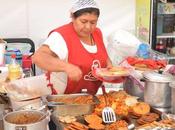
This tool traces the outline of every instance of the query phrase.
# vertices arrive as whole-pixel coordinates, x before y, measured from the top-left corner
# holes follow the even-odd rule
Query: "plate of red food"
[[[92,75],[99,80],[106,82],[115,83],[120,83],[124,81],[127,76],[129,76],[129,70],[127,68],[118,66],[119,67],[104,68],[97,68],[92,71]]]

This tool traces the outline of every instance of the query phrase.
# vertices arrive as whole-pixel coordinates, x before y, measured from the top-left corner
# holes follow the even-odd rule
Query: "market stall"
[[[104,92],[103,94],[95,95],[90,95],[86,93],[56,95],[52,95],[47,86],[46,77],[42,76],[36,76],[17,80],[6,83],[3,81],[5,90],[0,92],[7,93],[10,100],[9,101],[8,108],[5,109],[7,113],[3,115],[4,125],[4,130],[16,128],[27,129],[37,129],[42,128],[47,129],[48,125],[44,126],[42,124],[48,124],[50,119],[54,122],[58,130],[73,130],[71,129],[79,130],[83,130],[90,129],[94,130],[99,129],[111,130],[122,129],[138,129],[154,128],[171,129],[175,128],[174,116],[170,114],[166,114],[159,109],[156,109],[157,106],[163,105],[167,105],[166,108],[170,106],[173,108],[174,104],[170,104],[173,97],[169,96],[171,92],[166,95],[166,94],[162,92],[168,92],[168,89],[170,89],[169,84],[175,78],[171,76],[165,78],[163,74],[159,74],[154,70],[150,70],[148,71],[144,71],[144,77],[149,80],[149,76],[157,80],[158,78],[153,76],[159,76],[160,80],[168,82],[166,83],[163,82],[163,88],[158,82],[158,89],[153,85],[145,85],[144,93],[144,101],[138,97],[134,95],[129,94],[124,91],[112,91],[108,93]],[[110,69],[99,69],[95,70],[92,74],[97,78],[106,82],[115,83],[119,83],[127,81],[127,77],[130,76],[131,70],[125,67],[114,67]],[[103,117],[103,110],[107,107],[111,107],[115,115],[112,113],[107,113],[106,117]],[[145,81],[149,84],[157,84],[157,82],[151,80],[151,81]],[[29,114],[39,115],[36,119]],[[113,121],[109,123],[105,123],[105,120]],[[152,94],[156,94],[150,99],[152,90]],[[159,98],[162,101],[159,104]],[[105,90],[104,86],[101,87]],[[171,112],[173,115],[173,111],[168,111]],[[150,91],[146,89],[151,89]]]

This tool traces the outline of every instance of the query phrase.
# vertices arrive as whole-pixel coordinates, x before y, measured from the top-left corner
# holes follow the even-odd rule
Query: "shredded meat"
[[[29,124],[38,122],[42,116],[42,114],[36,113],[17,113],[19,114],[11,115],[10,117],[10,115],[6,117],[6,121],[13,124]]]

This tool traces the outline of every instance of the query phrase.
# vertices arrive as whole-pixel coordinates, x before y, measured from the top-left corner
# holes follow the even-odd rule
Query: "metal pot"
[[[144,85],[143,87],[144,82],[140,82],[135,79],[134,78],[129,76],[130,77],[127,77],[123,85],[125,91],[129,94],[133,96],[136,96],[139,97],[142,101],[143,99]]]
[[[170,82],[171,92],[172,90],[171,95],[171,104],[172,110],[171,111],[174,115],[175,113],[175,82],[172,82],[171,84]]]
[[[148,103],[152,106],[158,108],[167,108],[171,107],[171,88],[169,87],[169,83],[170,83],[175,79],[171,76],[173,75],[165,74],[161,74],[157,72],[153,71],[148,71],[143,73],[143,76],[145,80],[144,98],[144,101]]]
[[[28,111],[24,110],[26,111],[17,111],[6,114],[3,118],[4,128],[4,130],[47,130],[49,120],[47,114],[39,111]],[[22,118],[26,118],[23,120],[18,120]],[[31,116],[35,116],[35,118],[31,118]],[[27,121],[27,123],[25,122],[22,121]],[[32,121],[30,124],[30,120]],[[32,120],[37,119],[34,121]],[[28,114],[29,116],[26,115]]]

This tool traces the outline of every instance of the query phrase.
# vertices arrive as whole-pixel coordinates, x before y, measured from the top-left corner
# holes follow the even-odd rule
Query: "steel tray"
[[[92,113],[94,109],[96,104],[98,103],[97,98],[93,98],[93,102],[95,103],[89,104],[67,104],[60,102],[50,102],[50,100],[57,99],[61,98],[61,99],[65,98],[67,99],[71,98],[70,99],[80,96],[89,96],[89,94],[64,94],[62,95],[48,95],[46,98],[46,102],[47,100],[48,107],[52,108],[53,110],[52,114],[59,116],[64,116],[68,115],[73,116],[78,116],[86,114],[90,114]]]

